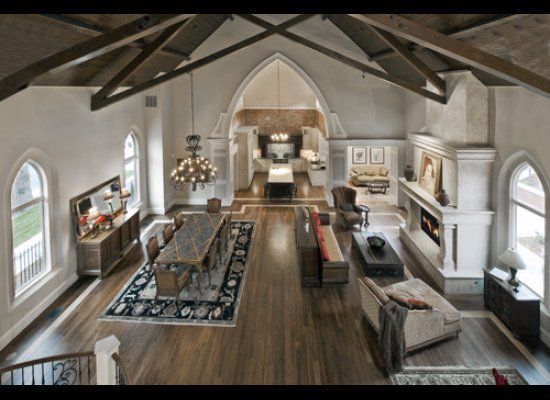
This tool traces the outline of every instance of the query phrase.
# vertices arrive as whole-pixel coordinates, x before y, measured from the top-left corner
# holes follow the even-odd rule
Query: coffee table
[[[375,193],[379,193],[386,194],[387,187],[388,189],[389,187],[389,182],[385,181],[373,181],[371,182],[366,182],[365,185],[367,189],[371,194]]]
[[[369,232],[362,231],[358,232],[352,232],[352,249],[357,255],[360,260],[363,270],[366,276],[386,276],[403,277],[404,271],[404,264],[383,234],[380,232]],[[384,247],[380,249],[371,248],[366,239],[374,234],[384,239],[386,243]]]

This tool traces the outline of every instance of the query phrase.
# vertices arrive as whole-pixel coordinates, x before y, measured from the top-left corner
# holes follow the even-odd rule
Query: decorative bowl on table
[[[378,236],[374,235],[373,236],[369,236],[367,239],[368,244],[373,248],[376,249],[380,249],[384,247],[386,243],[384,239]]]

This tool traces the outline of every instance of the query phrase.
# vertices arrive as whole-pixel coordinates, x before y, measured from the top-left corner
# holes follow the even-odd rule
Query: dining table
[[[175,232],[174,236],[165,246],[154,261],[160,264],[186,264],[200,267],[209,251],[224,222],[224,214],[202,213],[193,214],[187,215],[183,226]]]

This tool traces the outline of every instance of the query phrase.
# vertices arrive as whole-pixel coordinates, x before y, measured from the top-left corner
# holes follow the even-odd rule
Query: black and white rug
[[[233,237],[229,244],[229,249],[211,272],[211,280],[209,285],[208,273],[192,273],[192,283],[180,292],[179,309],[174,299],[159,299],[155,306],[155,298],[156,288],[154,276],[148,264],[144,264],[130,279],[123,289],[115,298],[99,318],[103,320],[110,320],[167,324],[224,326],[235,326],[251,254],[255,228],[254,222],[248,221],[232,221],[231,231]],[[197,288],[197,279],[199,279],[201,291]]]
[[[439,367],[405,367],[402,372],[390,375],[393,385],[495,385],[495,380],[492,371],[492,367],[443,366]],[[513,367],[496,367],[497,371],[506,378],[509,385],[529,385],[524,377]]]

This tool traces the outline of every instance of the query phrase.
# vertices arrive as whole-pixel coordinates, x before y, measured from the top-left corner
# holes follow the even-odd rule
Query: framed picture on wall
[[[383,164],[385,163],[385,159],[384,148],[382,147],[371,147],[370,150],[370,163],[373,164]]]
[[[419,186],[425,190],[430,194],[435,195],[439,190],[441,180],[441,176],[442,158],[423,152],[421,157],[420,172],[418,182]]]
[[[352,154],[353,164],[366,164],[367,162],[367,152],[365,147],[353,147],[352,150]]]

